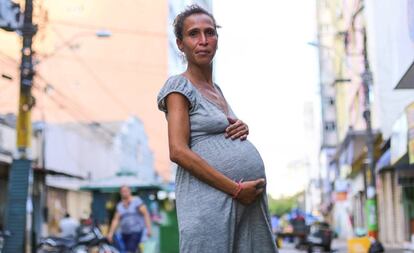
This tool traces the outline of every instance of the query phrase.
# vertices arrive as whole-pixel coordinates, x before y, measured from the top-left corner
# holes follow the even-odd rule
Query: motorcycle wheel
[[[99,247],[98,253],[121,253],[116,248],[112,246],[107,244],[104,244]]]
[[[88,253],[88,248],[85,246],[77,246],[79,247],[75,247],[72,251],[74,253]]]
[[[58,253],[63,252],[60,249],[54,248],[53,247],[45,246],[44,245],[40,247],[36,250],[36,253]]]

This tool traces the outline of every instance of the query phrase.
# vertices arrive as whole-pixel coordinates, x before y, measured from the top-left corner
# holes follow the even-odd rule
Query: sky
[[[249,139],[259,151],[265,163],[268,182],[268,191],[273,197],[291,195],[303,189],[303,186],[316,169],[317,152],[319,132],[318,127],[320,111],[318,104],[318,66],[317,49],[307,43],[316,40],[316,13],[314,1],[304,0],[259,0],[253,1],[239,0],[215,1],[213,3],[213,10],[217,23],[222,26],[219,31],[219,43],[215,63],[215,80],[220,86],[237,116],[248,124],[250,129]],[[291,166],[304,160],[311,160],[312,168],[308,169],[301,166]],[[309,124],[305,127],[306,121],[312,121],[313,129],[309,129]]]

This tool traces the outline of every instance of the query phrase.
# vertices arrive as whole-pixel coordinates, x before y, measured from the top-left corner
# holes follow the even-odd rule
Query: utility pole
[[[27,207],[31,208],[27,197],[31,195],[33,176],[31,164],[30,150],[32,133],[31,122],[31,110],[34,105],[34,99],[31,94],[34,72],[33,62],[32,41],[37,29],[33,24],[32,18],[33,14],[33,0],[25,0],[24,21],[20,30],[23,42],[20,71],[20,91],[19,104],[16,128],[17,136],[17,153],[14,158],[9,175],[8,198],[8,202],[6,212],[5,227],[12,235],[6,239],[4,253],[15,253],[26,252],[27,227],[29,223],[27,221]]]
[[[368,235],[377,239],[378,237],[378,227],[377,204],[375,164],[375,155],[374,142],[375,142],[373,133],[372,128],[371,109],[370,108],[371,104],[370,97],[370,88],[372,85],[372,74],[369,63],[367,49],[367,36],[365,27],[362,31],[363,35],[363,51],[364,67],[364,71],[362,75],[363,82],[364,96],[365,101],[364,104],[364,109],[363,116],[365,120],[366,126],[366,138],[367,154],[364,171],[367,183],[366,192],[367,201],[366,202],[367,225],[368,231]]]

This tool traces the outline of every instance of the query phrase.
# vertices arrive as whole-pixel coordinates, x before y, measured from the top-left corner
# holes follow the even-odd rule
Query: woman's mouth
[[[205,56],[210,54],[210,52],[209,51],[201,50],[202,51],[198,51],[197,50],[196,55]]]

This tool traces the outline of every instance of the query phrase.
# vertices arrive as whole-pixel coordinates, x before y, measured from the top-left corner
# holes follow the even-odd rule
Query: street
[[[344,253],[348,252],[347,250],[347,246],[345,241],[338,240],[334,240],[332,243],[332,253]],[[306,253],[306,249],[301,250],[295,249],[294,245],[292,244],[286,244],[286,242],[280,250],[279,248],[279,253]],[[401,249],[397,249],[387,248],[386,246],[385,251],[387,253],[412,253],[412,251],[405,250]],[[315,252],[323,252],[321,251],[315,250]]]
[[[345,253],[347,252],[346,243],[343,241],[338,241],[334,240],[332,243],[332,251],[330,252],[337,253]],[[299,250],[295,248],[294,244],[291,244],[285,243],[279,251],[281,253],[306,253],[306,251],[305,249]],[[315,252],[321,252],[323,251],[318,251],[318,249],[315,249]]]

